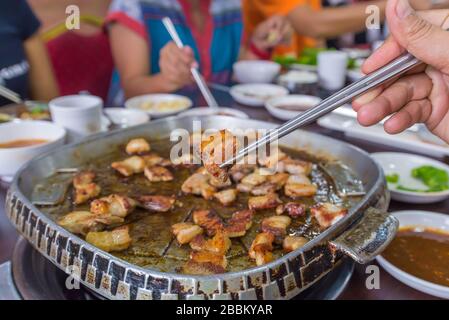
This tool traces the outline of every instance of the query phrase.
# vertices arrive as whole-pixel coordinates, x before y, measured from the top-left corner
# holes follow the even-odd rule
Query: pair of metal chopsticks
[[[400,75],[423,63],[408,52],[378,70],[364,77],[358,81],[346,87],[324,100],[313,108],[308,110],[275,129],[271,130],[261,138],[238,152],[236,156],[228,160],[220,165],[221,169],[240,160],[250,153],[265,145],[283,137],[302,126],[306,125],[331,112],[341,106],[350,102],[355,98],[380,85],[395,77]]]
[[[203,78],[197,69],[192,67],[190,70],[194,79],[198,86],[209,107],[216,108],[219,106],[206,84]],[[169,17],[163,17],[162,21],[172,39],[179,48],[181,48],[184,46],[175,28],[173,23]]]
[[[24,103],[24,102],[18,93],[15,92],[9,89],[4,86],[0,85],[0,95],[9,100],[17,104],[21,104]]]

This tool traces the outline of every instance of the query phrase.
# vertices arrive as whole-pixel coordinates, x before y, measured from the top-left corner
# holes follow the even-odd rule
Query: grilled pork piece
[[[258,210],[276,208],[281,202],[277,194],[273,193],[261,196],[250,197],[248,201],[248,205],[249,209],[256,210]]]
[[[141,195],[143,196],[138,196],[136,199],[140,205],[141,206],[146,209],[150,211],[161,212],[166,212],[172,209],[175,203],[175,198],[173,197],[157,195]]]
[[[236,187],[239,192],[246,193],[250,193],[254,187],[254,186],[242,183],[240,183],[236,185]]]
[[[318,204],[312,207],[311,207],[310,211],[317,221],[322,229],[326,229],[335,223],[346,215],[348,211],[346,208],[343,208],[334,204],[328,203],[321,203],[323,204]]]
[[[317,188],[309,179],[306,175],[291,175],[288,179],[284,187],[284,193],[288,196],[292,198],[303,197],[308,197],[316,195]]]
[[[224,231],[221,230],[216,233],[214,237],[210,239],[205,239],[203,235],[199,235],[190,241],[190,246],[193,250],[200,251],[206,251],[213,252],[219,254],[225,254],[229,249],[231,245],[231,241],[228,236]]]
[[[97,215],[87,211],[76,211],[69,213],[60,219],[57,223],[64,228],[73,233],[78,234],[84,235],[91,231],[99,231],[103,230],[106,225],[112,225],[122,223],[124,222],[124,219],[120,217],[107,215]]]
[[[172,173],[167,169],[161,166],[154,166],[152,167],[145,167],[144,172],[145,175],[147,179],[151,182],[159,182],[163,181],[164,182],[168,181],[172,181],[174,178]]]
[[[278,206],[276,209],[276,214],[280,215],[284,213],[288,214],[290,217],[295,218],[306,215],[306,207],[304,204],[298,203],[290,202],[283,205]]]
[[[278,148],[270,151],[273,151],[269,154],[271,155],[260,156],[258,157],[258,161],[259,165],[272,169],[276,169],[277,165],[278,166],[279,162],[288,157],[287,156],[287,155]]]
[[[160,156],[155,153],[150,153],[152,154],[143,155],[140,157],[144,160],[145,164],[146,167],[150,167],[158,165],[160,166],[165,163],[165,161],[167,160]],[[163,166],[165,166],[164,164]]]
[[[185,180],[180,189],[185,193],[190,194],[200,195],[204,197],[203,198],[207,199],[211,199],[216,192],[216,188],[209,184],[209,179],[208,175],[196,172],[198,173],[195,173]]]
[[[276,186],[276,190],[280,190],[287,182],[289,177],[289,174],[280,172],[281,173],[277,173],[270,175],[267,176],[267,180],[268,182],[273,184]]]
[[[122,161],[114,162],[111,165],[112,168],[116,170],[122,175],[128,177],[134,174],[140,173],[144,171],[145,167],[145,162],[143,158],[139,156],[132,156]]]
[[[264,182],[263,184],[256,186],[255,187],[251,189],[251,194],[255,196],[259,196],[264,195],[271,194],[276,192],[277,188],[276,184],[275,184],[268,182]]]
[[[214,194],[214,196],[219,202],[225,206],[227,206],[233,203],[237,197],[238,192],[237,189],[227,189],[218,192]]]
[[[223,222],[221,218],[215,213],[209,210],[197,210],[192,213],[194,223],[205,229],[207,234],[210,236],[212,236],[216,234],[216,232],[223,229]]]
[[[235,164],[230,168],[229,173],[233,181],[236,183],[240,182],[243,178],[253,172],[257,165],[253,164]]]
[[[121,251],[126,249],[131,245],[132,240],[129,234],[129,230],[128,226],[122,226],[111,231],[95,232],[89,232],[86,236],[86,241],[103,250],[107,252],[117,251]]]
[[[256,261],[256,265],[259,266],[268,263],[273,260],[273,255],[272,255],[274,236],[273,234],[269,233],[262,232],[262,233],[257,234],[251,245],[249,252],[249,256]]]
[[[136,201],[128,197],[115,194],[113,194],[106,197],[101,198],[93,201],[90,206],[90,211],[95,214],[102,215],[108,215],[117,216],[123,218],[125,217],[134,210],[136,205]]]
[[[220,253],[217,253],[209,251],[192,251],[190,254],[190,260],[194,262],[201,263],[211,263],[214,265],[221,266],[224,270],[227,266],[227,260],[224,254]]]
[[[142,154],[150,151],[150,145],[145,139],[141,138],[138,138],[130,140],[126,146],[126,153],[130,155],[138,154]]]
[[[297,236],[286,236],[283,241],[283,248],[285,252],[289,252],[297,250],[297,249],[302,247],[309,241],[306,238]]]
[[[238,142],[236,137],[226,130],[222,130],[212,135],[201,141],[200,152],[204,166],[212,176],[220,181],[225,181],[229,178],[227,171],[218,166],[235,155],[236,155],[238,148]]]
[[[203,229],[197,225],[194,224],[189,222],[181,222],[183,223],[179,223],[172,225],[172,233],[175,235],[177,240],[179,244],[184,244],[188,243],[197,236],[203,233]]]
[[[303,161],[303,160],[287,158],[282,161],[283,163],[284,170],[289,173],[295,175],[306,175],[306,176],[310,174],[312,170],[312,166],[313,166],[311,162]]]
[[[73,184],[75,191],[75,196],[74,203],[77,205],[84,203],[89,200],[96,197],[101,193],[101,189],[94,181],[96,174],[91,171],[82,171],[77,174],[73,179]]]
[[[275,215],[277,216],[273,216],[263,219],[261,225],[261,230],[266,233],[270,233],[274,235],[276,242],[280,242],[285,237],[287,228],[291,223],[291,218],[287,216],[283,215]]]
[[[244,236],[247,230],[249,230],[252,225],[252,219],[254,214],[254,210],[243,210],[234,212],[230,219],[226,221],[224,228],[224,232],[225,231],[229,238],[240,237]]]
[[[197,275],[212,275],[224,273],[226,272],[225,268],[219,265],[216,265],[210,262],[203,262],[201,263],[190,260],[188,260],[182,267],[180,271],[180,272],[184,274]]]
[[[250,185],[254,187],[259,185],[265,182],[266,181],[268,176],[266,175],[261,174],[261,173],[260,169],[256,169],[254,172],[244,177],[241,181],[241,183],[248,185]]]

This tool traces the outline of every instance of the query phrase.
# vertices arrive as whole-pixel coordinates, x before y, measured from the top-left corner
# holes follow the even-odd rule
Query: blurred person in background
[[[322,7],[322,0],[242,0],[243,4],[243,14],[245,26],[245,32],[250,37],[256,24],[273,15],[281,15],[287,17],[294,31],[293,41],[287,46],[277,46],[272,54],[275,55],[289,55],[296,56],[300,55],[303,49],[307,47],[313,47],[322,44],[322,40],[337,37],[350,32],[360,32],[366,30],[366,20],[368,16],[365,9],[370,5],[376,5],[379,9],[381,23],[384,19],[384,14],[387,1],[383,0],[351,1],[345,1],[341,6],[333,7]],[[435,0],[413,0],[412,5],[419,9],[426,9],[432,6]],[[340,2],[335,0],[328,0],[330,4]]]
[[[92,94],[106,99],[113,69],[113,62],[108,38],[103,28],[103,24],[111,0],[27,0],[42,24],[42,37],[48,50],[60,91],[61,95],[77,94],[82,91],[86,91]],[[80,29],[67,30],[66,20],[70,18],[70,14],[66,13],[66,8],[73,5],[79,7],[80,19]]]
[[[233,63],[239,58],[242,35],[241,4],[239,0],[114,0],[108,13],[107,24],[116,70],[113,77],[109,99],[111,104],[120,105],[125,98],[148,93],[174,92],[192,84],[191,67],[198,67],[206,81],[222,84],[229,83],[231,76]],[[259,22],[254,32],[254,37],[263,41],[273,29],[279,29],[276,33],[283,34],[288,31],[283,19],[275,17]],[[166,16],[171,18],[185,47],[180,49],[173,43],[161,20]],[[243,53],[242,57],[252,58],[250,53]]]
[[[29,99],[43,101],[47,101],[58,95],[58,90],[46,49],[38,34],[40,23],[28,5],[25,0],[1,0],[0,5],[0,84],[17,93],[24,99]],[[0,106],[11,103],[10,101],[0,97]]]

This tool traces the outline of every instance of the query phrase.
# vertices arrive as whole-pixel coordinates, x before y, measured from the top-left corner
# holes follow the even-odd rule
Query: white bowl
[[[134,126],[148,122],[150,120],[150,116],[146,112],[139,110],[135,109],[115,108],[105,108],[103,111],[108,117],[112,122],[113,124],[124,128]]]
[[[176,114],[189,108],[193,105],[193,101],[186,97],[181,95],[171,94],[148,94],[146,95],[137,96],[127,100],[125,103],[125,107],[131,109],[136,109],[145,112],[154,118],[158,118]],[[160,110],[149,108],[145,108],[145,103],[172,103],[174,102],[179,102],[179,106],[175,107],[165,110]]]
[[[278,63],[270,61],[262,60],[245,60],[234,63],[233,67],[234,75],[237,81],[241,83],[271,83],[279,73],[281,68],[281,67]]]
[[[398,268],[381,256],[377,256],[376,259],[381,266],[396,279],[413,288],[422,292],[441,298],[449,299],[449,287],[429,282],[414,276]],[[418,227],[438,229],[444,232],[449,232],[449,215],[431,212],[410,210],[411,211],[400,211],[392,214],[399,220],[400,227]]]
[[[239,103],[244,105],[258,107],[264,106],[267,101],[273,98],[288,95],[288,90],[282,86],[271,84],[239,84],[241,85],[236,85],[231,88],[230,93],[234,100]]]
[[[399,180],[401,185],[414,189],[426,189],[427,187],[411,176],[412,169],[425,165],[429,165],[447,171],[449,174],[449,166],[439,161],[429,158],[412,154],[391,152],[372,153],[371,155],[380,165],[383,168],[385,175],[398,174],[400,178]],[[441,201],[449,198],[449,190],[438,192],[412,192],[397,189],[395,184],[388,183],[388,187],[390,191],[393,200],[409,203],[432,203]]]
[[[0,176],[12,177],[20,167],[37,155],[44,153],[52,149],[63,145],[65,140],[66,133],[65,129],[53,123],[45,121],[30,121],[16,121],[5,123],[0,125],[0,143],[4,143],[21,139],[40,139],[47,140],[48,142],[31,146],[14,148],[0,148]]]
[[[206,107],[197,107],[183,112],[178,115],[181,116],[200,116],[221,115],[228,116],[245,119],[248,118],[248,115],[242,111],[233,108],[223,107],[214,108]]]
[[[271,99],[266,102],[265,106],[269,113],[275,117],[282,120],[289,120],[295,117],[305,111],[315,106],[322,101],[319,97],[304,95],[287,95],[289,96],[278,97]],[[296,106],[300,107],[297,111],[287,110],[278,107],[287,105]]]

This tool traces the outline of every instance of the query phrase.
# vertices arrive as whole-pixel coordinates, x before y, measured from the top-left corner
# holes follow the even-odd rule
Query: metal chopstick
[[[19,104],[23,103],[23,101],[18,93],[15,92],[1,85],[0,86],[0,95],[13,102]]]
[[[346,87],[324,100],[314,108],[308,110],[277,128],[270,131],[264,136],[240,151],[236,156],[228,160],[220,165],[221,169],[238,161],[250,153],[265,145],[285,136],[300,127],[308,124],[327,114],[341,106],[350,102],[355,98],[397,76],[402,74],[422,63],[411,54],[406,53],[378,70],[364,77],[358,81]]]
[[[209,107],[216,108],[218,107],[218,104],[207,86],[203,78],[197,69],[192,67],[190,70],[194,79],[198,86]],[[184,46],[175,28],[173,23],[169,17],[163,17],[162,21],[168,32],[175,43],[180,49]]]

